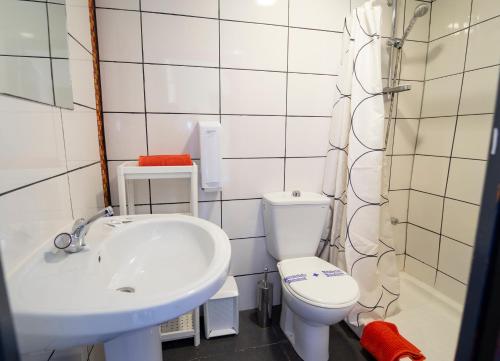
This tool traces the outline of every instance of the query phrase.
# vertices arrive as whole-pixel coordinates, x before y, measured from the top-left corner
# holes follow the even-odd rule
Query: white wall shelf
[[[117,177],[118,181],[119,203],[121,215],[128,214],[135,214],[134,191],[133,180],[156,179],[173,179],[186,178],[190,179],[191,190],[190,203],[190,214],[196,218],[198,215],[198,168],[196,164],[189,166],[139,166],[137,161],[127,161],[118,166]]]

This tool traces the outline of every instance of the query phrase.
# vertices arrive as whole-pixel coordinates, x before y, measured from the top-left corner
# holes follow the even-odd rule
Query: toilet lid
[[[317,257],[304,257],[284,260],[278,263],[278,267],[283,283],[291,293],[309,303],[320,307],[333,308],[341,308],[351,305],[357,301],[359,297],[359,289],[357,283],[353,278],[337,267]]]

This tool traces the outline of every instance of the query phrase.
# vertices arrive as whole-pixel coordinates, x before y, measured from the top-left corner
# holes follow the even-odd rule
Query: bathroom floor
[[[268,328],[260,328],[254,321],[255,311],[240,311],[240,333],[236,336],[229,336],[205,340],[203,332],[200,347],[194,347],[191,340],[183,340],[165,343],[163,345],[163,360],[168,361],[186,361],[193,360],[226,361],[232,360],[245,361],[249,360],[262,361],[301,360],[279,327],[280,308],[276,306],[273,312],[273,325]],[[331,327],[330,334],[330,360],[341,361],[375,360],[361,348],[357,337],[343,322]]]

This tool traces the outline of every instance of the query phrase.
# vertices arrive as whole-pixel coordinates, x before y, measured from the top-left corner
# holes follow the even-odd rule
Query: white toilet
[[[278,261],[278,268],[281,278],[283,299],[280,325],[300,357],[306,361],[325,361],[329,359],[329,326],[343,320],[359,298],[359,289],[355,280],[337,267],[319,258],[314,256],[324,227],[330,202],[327,197],[314,193],[293,191],[295,192],[281,192],[265,194],[263,198],[264,221],[268,252]]]

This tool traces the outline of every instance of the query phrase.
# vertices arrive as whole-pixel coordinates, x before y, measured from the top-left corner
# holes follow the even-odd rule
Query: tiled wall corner
[[[418,130],[412,174],[408,218],[407,258],[405,264],[405,271],[436,288],[456,301],[463,303],[465,296],[480,207],[492,121],[500,63],[500,54],[497,47],[491,46],[498,39],[498,32],[490,29],[497,28],[500,11],[500,3],[487,0],[437,0],[432,3],[430,31],[422,109]]]

